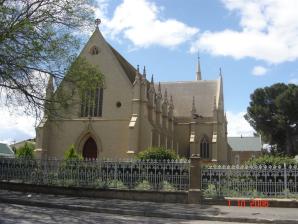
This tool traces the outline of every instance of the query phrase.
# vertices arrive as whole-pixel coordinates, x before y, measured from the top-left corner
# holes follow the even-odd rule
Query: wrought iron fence
[[[0,181],[12,181],[33,184],[43,185],[66,186],[86,187],[95,188],[107,188],[126,189],[147,190],[180,191],[189,189],[189,172],[190,165],[189,161],[177,160],[158,161],[154,160],[147,161],[131,160],[86,160],[82,161],[74,160],[70,160],[66,161],[53,159],[42,160],[12,159],[2,158],[0,161]]]
[[[298,193],[298,171],[297,166],[288,165],[284,164],[283,166],[268,166],[264,165],[254,166],[217,166],[203,167],[201,175],[203,192],[205,192],[205,196],[210,196],[214,195],[221,196],[237,196],[260,197],[279,197],[290,196]]]

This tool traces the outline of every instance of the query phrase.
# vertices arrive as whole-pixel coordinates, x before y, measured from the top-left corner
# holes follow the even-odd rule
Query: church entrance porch
[[[97,159],[97,147],[96,143],[92,137],[89,137],[85,143],[82,151],[83,157],[85,159]]]

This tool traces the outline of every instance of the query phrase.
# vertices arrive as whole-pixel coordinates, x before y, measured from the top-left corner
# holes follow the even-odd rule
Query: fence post
[[[194,204],[195,203],[201,203],[202,199],[201,190],[201,160],[199,155],[197,154],[193,154],[190,158],[190,186],[188,194],[188,203]]]
[[[286,167],[286,163],[284,163],[284,192],[286,197],[288,192],[287,185],[287,174],[286,169],[287,169]]]

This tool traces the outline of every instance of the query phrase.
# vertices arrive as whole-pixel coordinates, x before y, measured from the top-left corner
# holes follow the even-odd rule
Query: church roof
[[[205,117],[209,117],[213,116],[214,104],[214,97],[218,102],[218,90],[220,85],[218,80],[200,80],[198,81],[191,81],[171,82],[167,82],[161,83],[162,93],[166,88],[169,95],[173,95],[174,111],[174,115],[178,117],[190,117],[192,108],[192,104],[193,96],[195,97],[195,101],[196,113],[201,116]]]
[[[131,83],[133,83],[135,79],[136,71],[136,70],[123,56],[108,43],[107,43],[108,45],[111,49],[113,53],[123,69]]]
[[[228,143],[231,147],[233,152],[234,151],[261,151],[262,148],[261,137],[228,137]]]
[[[2,143],[0,143],[0,157],[14,157],[14,153],[12,149],[6,144]]]

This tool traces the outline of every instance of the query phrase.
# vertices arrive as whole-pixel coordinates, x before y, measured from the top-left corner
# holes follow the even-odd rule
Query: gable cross
[[[99,26],[100,22],[101,24],[101,19],[98,19],[98,17],[95,21],[95,25],[98,26]]]

